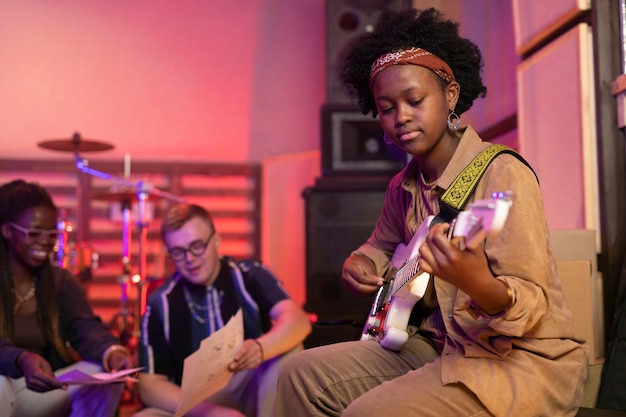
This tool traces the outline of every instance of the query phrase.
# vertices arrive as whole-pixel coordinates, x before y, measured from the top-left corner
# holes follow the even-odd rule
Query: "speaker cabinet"
[[[382,11],[386,9],[398,11],[409,7],[411,0],[326,0],[326,14],[327,28],[326,32],[327,66],[327,102],[336,103],[352,103],[351,99],[346,92],[340,77],[341,66],[348,51],[350,43],[360,36],[372,31]]]
[[[361,323],[339,322],[323,323],[317,322],[319,323],[313,323],[312,331],[308,337],[304,340],[303,344],[305,349],[342,342],[359,340],[361,336],[364,325]]]
[[[355,321],[363,324],[375,297],[362,297],[349,292],[342,283],[341,275],[343,263],[350,253],[361,245],[368,238],[376,223],[382,207],[385,193],[384,188],[376,189],[318,189],[312,187],[304,190],[303,195],[306,200],[306,297],[305,310],[316,313],[320,322],[337,321]]]
[[[406,163],[407,154],[395,145],[385,143],[383,139],[384,132],[378,120],[369,115],[364,115],[357,107],[347,104],[324,104],[321,109],[321,126],[322,142],[321,146],[322,164],[322,174],[326,176],[341,175],[359,175],[363,174],[391,176],[401,170]]]

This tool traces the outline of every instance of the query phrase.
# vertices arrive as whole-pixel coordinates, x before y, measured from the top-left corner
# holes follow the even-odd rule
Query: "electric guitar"
[[[409,243],[398,245],[391,260],[390,278],[379,288],[362,333],[361,340],[377,339],[384,348],[399,351],[409,338],[407,327],[413,307],[423,296],[430,280],[430,274],[419,270],[419,250],[430,228],[435,216],[429,216],[421,225]],[[465,237],[465,248],[475,248],[483,242],[486,237],[493,237],[502,230],[512,202],[510,193],[493,193],[492,199],[474,201],[450,223],[448,238]]]

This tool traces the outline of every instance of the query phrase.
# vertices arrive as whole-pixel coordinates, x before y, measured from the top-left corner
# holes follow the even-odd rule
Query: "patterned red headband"
[[[451,69],[447,63],[437,56],[422,48],[411,48],[385,54],[381,56],[373,63],[370,74],[369,80],[370,90],[372,90],[373,82],[376,76],[383,70],[393,65],[404,64],[411,64],[425,67],[433,71],[443,79],[449,82],[455,81],[454,75]]]

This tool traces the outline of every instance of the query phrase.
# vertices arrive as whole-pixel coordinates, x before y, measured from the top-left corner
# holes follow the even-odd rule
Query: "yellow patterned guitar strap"
[[[448,222],[455,218],[459,211],[462,211],[467,202],[490,163],[499,155],[505,153],[513,155],[532,170],[532,168],[525,159],[511,148],[500,144],[492,144],[481,151],[472,161],[457,177],[439,199],[440,213],[437,220]]]

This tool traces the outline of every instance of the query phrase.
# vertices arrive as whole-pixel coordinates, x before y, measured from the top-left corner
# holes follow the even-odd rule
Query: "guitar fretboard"
[[[393,283],[391,294],[394,294],[411,280],[419,271],[419,260],[420,256],[418,254],[407,261],[396,273]]]

